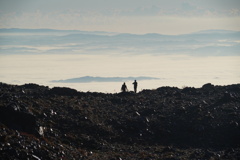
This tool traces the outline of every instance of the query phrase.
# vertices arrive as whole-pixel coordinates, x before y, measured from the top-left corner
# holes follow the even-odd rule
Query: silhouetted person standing
[[[127,91],[127,87],[125,83],[126,82],[124,82],[121,88],[122,93],[123,92],[126,92]]]
[[[136,80],[133,82],[134,87],[134,91],[136,94],[137,90],[137,86],[138,84]]]

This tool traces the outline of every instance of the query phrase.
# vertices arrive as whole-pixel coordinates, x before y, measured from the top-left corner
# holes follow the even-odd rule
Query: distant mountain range
[[[107,32],[93,32],[73,30],[64,30],[42,29],[20,29],[15,28],[11,29],[0,29],[0,54],[109,54],[113,53],[118,54],[152,54],[157,55],[182,54],[202,56],[210,55],[213,56],[225,56],[240,55],[240,31],[216,30],[209,30],[196,32],[194,33],[178,35],[165,35],[153,33],[140,35],[134,34],[122,34]]]
[[[97,77],[87,76],[83,76],[85,77],[74,78],[63,80],[54,80],[51,82],[64,83],[80,83],[97,82],[122,82],[138,80],[138,81],[145,80],[151,80],[158,79],[160,78],[150,77],[146,77],[142,76],[138,77]]]

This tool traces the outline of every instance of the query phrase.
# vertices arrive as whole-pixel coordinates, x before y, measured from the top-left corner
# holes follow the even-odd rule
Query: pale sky
[[[126,33],[131,33],[142,34],[149,33],[172,34],[179,34],[195,32],[200,30],[217,29],[235,30],[240,31],[240,0],[0,0],[0,28],[45,28],[71,30],[73,29],[87,31],[104,31]]]

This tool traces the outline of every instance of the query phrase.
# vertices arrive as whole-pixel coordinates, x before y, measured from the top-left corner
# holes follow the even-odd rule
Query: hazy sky
[[[214,29],[240,30],[240,0],[0,0],[0,28],[41,28],[64,29],[73,29],[91,31],[108,31],[115,32],[136,33],[140,34],[149,33],[175,34],[188,33],[201,30]]]

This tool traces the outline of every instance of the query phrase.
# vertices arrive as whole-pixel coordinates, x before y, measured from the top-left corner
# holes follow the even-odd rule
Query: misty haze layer
[[[0,29],[0,43],[1,47],[0,54],[128,54],[142,54],[165,55],[173,54],[175,55],[186,54],[194,56],[229,56],[240,55],[240,32],[221,30],[211,30],[198,32],[190,34],[178,35],[172,36],[174,35],[147,34],[142,35],[128,34],[120,34],[108,32],[86,32],[74,30],[67,31],[61,30],[54,30],[40,29],[36,30],[24,29]]]
[[[240,0],[197,0],[199,1],[187,0],[182,1],[176,0],[120,0],[67,0],[43,0],[39,1],[23,0],[1,0],[0,4],[0,22],[1,20],[0,28],[43,28],[62,29],[66,30],[73,29],[89,31],[102,31],[126,33],[144,34],[149,33],[157,33],[174,35],[179,34],[184,34],[201,30],[216,29],[235,30],[239,31],[240,19]]]

